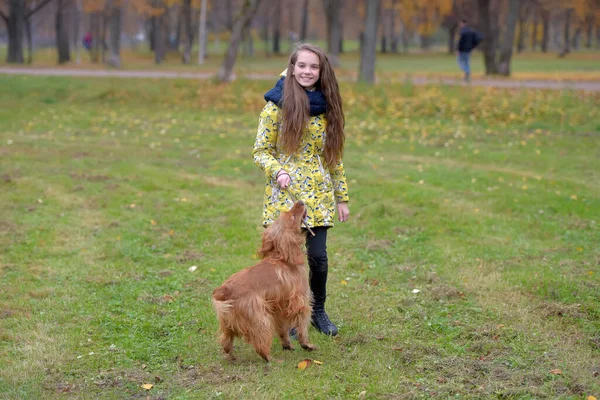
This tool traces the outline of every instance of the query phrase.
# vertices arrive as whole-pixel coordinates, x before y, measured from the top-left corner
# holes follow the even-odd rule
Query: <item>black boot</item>
[[[332,323],[325,311],[326,289],[327,275],[327,271],[311,271],[310,276],[310,284],[313,295],[313,308],[311,320],[312,325],[321,333],[332,336],[336,336],[338,332],[336,325]]]
[[[313,310],[311,321],[312,325],[320,332],[324,334],[332,336],[336,336],[338,332],[336,325],[330,320],[327,314],[323,308],[318,310]]]

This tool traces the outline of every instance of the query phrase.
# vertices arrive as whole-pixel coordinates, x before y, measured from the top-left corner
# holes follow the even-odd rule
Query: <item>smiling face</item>
[[[298,52],[296,61],[294,65],[293,75],[299,84],[306,89],[312,88],[317,82],[320,76],[320,64],[318,55],[308,50],[302,50]]]

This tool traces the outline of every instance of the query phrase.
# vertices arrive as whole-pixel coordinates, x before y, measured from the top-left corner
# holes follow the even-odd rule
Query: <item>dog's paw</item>
[[[309,351],[313,351],[317,350],[317,347],[314,345],[310,343],[306,344],[303,344],[302,347],[305,350]]]
[[[283,350],[287,350],[291,351],[295,350],[294,346],[290,344],[288,345],[282,345]]]

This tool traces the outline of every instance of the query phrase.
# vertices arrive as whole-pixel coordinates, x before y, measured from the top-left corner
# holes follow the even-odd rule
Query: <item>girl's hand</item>
[[[339,221],[343,222],[347,222],[350,213],[349,210],[348,206],[346,202],[342,202],[337,204],[338,216]]]
[[[277,182],[280,188],[285,189],[287,189],[291,182],[290,175],[283,169],[278,172],[277,177]]]

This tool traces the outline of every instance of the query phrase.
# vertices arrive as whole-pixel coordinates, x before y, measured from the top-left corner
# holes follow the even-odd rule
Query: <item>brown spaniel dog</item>
[[[289,351],[293,349],[289,336],[289,330],[295,327],[300,345],[309,352],[317,348],[308,341],[308,326],[311,315],[311,295],[305,263],[306,258],[304,250],[305,236],[301,228],[306,212],[304,204],[298,200],[289,211],[281,213],[278,219],[262,233],[262,246],[258,253],[262,260],[257,264],[235,273],[213,292],[212,301],[220,324],[221,344],[227,356],[233,359],[233,341],[235,337],[240,336],[253,346],[256,352],[266,361],[270,361],[270,351],[275,331],[279,335],[283,348]]]

